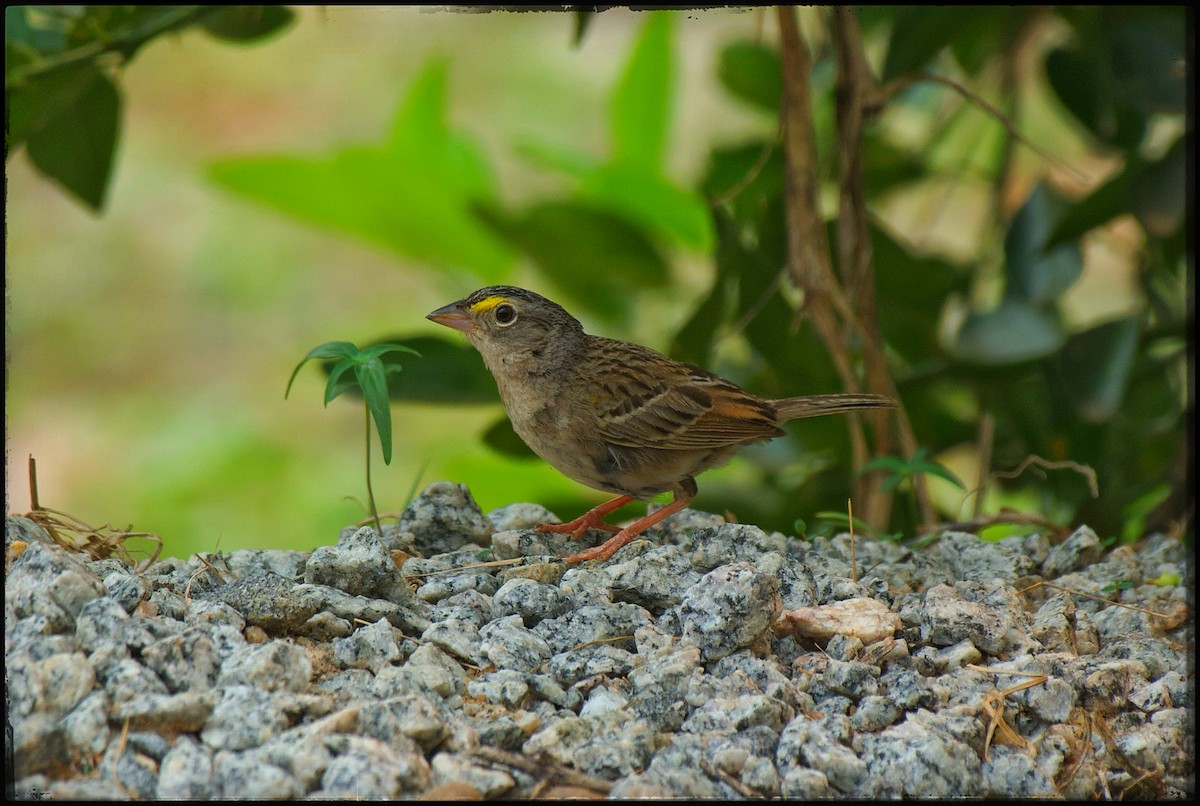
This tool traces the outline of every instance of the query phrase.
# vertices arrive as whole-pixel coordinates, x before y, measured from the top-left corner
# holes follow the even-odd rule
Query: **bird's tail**
[[[846,393],[839,394],[816,395],[785,398],[772,401],[776,409],[779,423],[802,418],[863,410],[892,408],[896,406],[896,402],[890,398],[873,394]]]

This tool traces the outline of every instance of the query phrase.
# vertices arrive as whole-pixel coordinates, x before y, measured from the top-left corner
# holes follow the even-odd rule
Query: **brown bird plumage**
[[[674,360],[638,344],[586,334],[578,321],[557,304],[533,292],[510,286],[489,286],[429,314],[427,318],[463,332],[480,353],[496,381],[503,404],[516,432],[535,453],[573,480],[619,496],[566,524],[540,526],[542,530],[582,535],[589,527],[618,531],[601,519],[631,501],[671,491],[673,502],[631,524],[602,545],[565,558],[567,562],[607,558],[643,530],[686,506],[697,493],[695,475],[728,462],[743,445],[784,435],[781,423],[805,417],[895,406],[891,399],[873,394],[832,394],[765,400],[699,367]]]

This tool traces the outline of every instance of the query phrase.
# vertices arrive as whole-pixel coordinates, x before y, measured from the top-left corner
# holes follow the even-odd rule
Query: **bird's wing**
[[[712,448],[779,436],[783,433],[775,423],[776,414],[771,404],[702,369],[667,359],[645,348],[625,342],[616,342],[617,348],[611,347],[603,353],[607,371],[600,373],[604,380],[591,384],[588,399],[595,408],[603,439],[618,445],[682,450]]]

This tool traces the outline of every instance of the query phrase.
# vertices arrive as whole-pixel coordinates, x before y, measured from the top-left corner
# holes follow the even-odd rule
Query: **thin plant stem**
[[[366,449],[365,454],[366,462],[365,466],[369,508],[378,534],[382,537],[383,533],[376,507],[371,480],[370,444],[371,440],[370,436],[371,428],[370,410],[368,406],[364,405],[365,423],[365,435]]]

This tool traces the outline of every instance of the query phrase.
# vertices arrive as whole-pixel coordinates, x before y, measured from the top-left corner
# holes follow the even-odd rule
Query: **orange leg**
[[[598,506],[579,517],[569,522],[561,524],[542,524],[537,527],[538,531],[571,534],[573,539],[577,539],[585,533],[589,528],[597,528],[608,531],[619,531],[619,527],[604,523],[603,518],[634,500],[632,496],[622,495]]]
[[[566,563],[576,563],[588,560],[606,560],[619,549],[631,541],[644,530],[687,506],[692,501],[692,496],[681,496],[677,493],[675,499],[668,505],[632,523],[601,545],[564,558]]]

